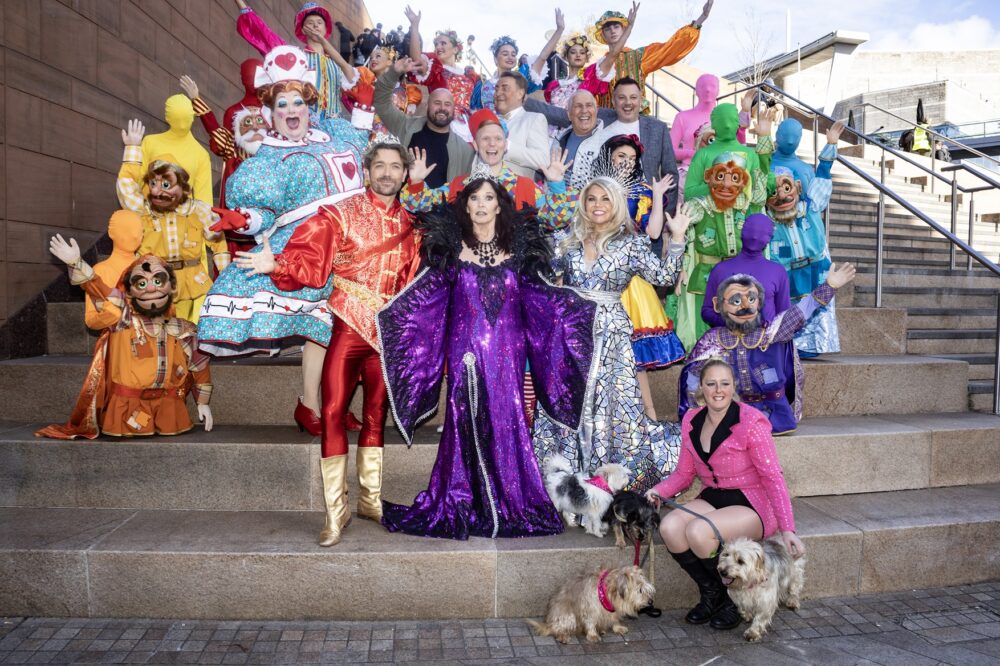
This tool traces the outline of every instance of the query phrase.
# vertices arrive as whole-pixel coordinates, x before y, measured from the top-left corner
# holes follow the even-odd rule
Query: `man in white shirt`
[[[542,114],[524,111],[523,105],[527,92],[527,81],[521,74],[512,71],[502,73],[496,85],[494,96],[494,104],[497,115],[504,120],[508,131],[507,150],[504,163],[517,175],[534,179],[536,170],[544,169],[550,162],[550,144],[547,121]]]
[[[573,161],[567,170],[566,175],[567,182],[572,182],[572,170],[578,156],[578,152],[584,141],[598,133],[603,129],[604,123],[598,117],[598,110],[597,101],[593,94],[585,90],[578,90],[570,97],[567,110],[570,126],[558,131],[554,142],[567,153],[567,159]],[[583,158],[589,163],[596,154]]]
[[[622,134],[634,134],[639,137],[644,147],[641,159],[645,180],[649,182],[669,174],[675,178],[675,184],[667,193],[665,209],[671,216],[676,212],[677,194],[677,167],[667,125],[658,119],[641,114],[642,100],[638,84],[633,78],[622,78],[616,84],[612,93],[613,109],[598,108],[598,116],[608,124],[581,143],[576,153],[570,185],[572,189],[578,189],[590,179],[592,162],[599,152],[601,146],[611,137]],[[529,98],[526,107],[545,114],[548,122],[563,128],[572,124],[566,110]]]

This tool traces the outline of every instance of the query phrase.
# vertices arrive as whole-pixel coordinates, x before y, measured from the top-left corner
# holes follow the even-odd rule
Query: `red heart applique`
[[[274,59],[274,63],[279,67],[287,71],[291,70],[296,64],[297,59],[295,55],[291,53],[287,53],[276,56]]]
[[[356,174],[356,165],[352,162],[344,162],[341,167],[343,172],[347,177],[347,178],[352,180]]]

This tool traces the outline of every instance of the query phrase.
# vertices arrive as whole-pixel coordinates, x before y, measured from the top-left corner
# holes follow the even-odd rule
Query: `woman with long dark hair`
[[[549,272],[550,253],[536,221],[528,212],[515,212],[510,194],[493,179],[472,176],[454,203],[421,214],[423,271],[379,313],[378,322],[384,369],[393,415],[408,444],[417,425],[436,411],[442,377],[447,375],[447,405],[443,432],[428,488],[417,496],[412,506],[384,503],[383,523],[389,530],[439,538],[514,537],[555,534],[562,530],[562,520],[548,498],[532,447],[525,416],[522,380],[526,358],[530,358],[538,399],[548,412],[571,428],[578,427],[593,346],[594,304],[542,280]]]

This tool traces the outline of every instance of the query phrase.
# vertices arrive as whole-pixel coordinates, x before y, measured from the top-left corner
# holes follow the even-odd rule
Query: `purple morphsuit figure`
[[[761,313],[764,323],[773,321],[776,314],[790,308],[789,279],[786,269],[779,263],[765,258],[763,252],[771,240],[774,229],[773,221],[766,214],[755,214],[746,218],[741,234],[742,248],[739,254],[718,264],[712,269],[707,282],[704,300],[701,311],[702,318],[710,327],[725,326],[723,319],[714,306],[712,297],[716,295],[719,286],[725,279],[738,274],[752,275],[764,288],[765,296]]]
[[[394,418],[408,445],[417,425],[436,411],[443,374],[448,377],[445,423],[428,488],[419,494],[410,507],[385,502],[383,524],[391,531],[442,538],[541,536],[562,532],[562,520],[546,493],[526,421],[522,384],[525,362],[529,359],[538,401],[546,412],[574,429],[579,427],[593,347],[595,305],[567,289],[550,286],[539,278],[539,271],[547,271],[550,252],[534,219],[515,218],[509,258],[491,266],[460,260],[464,242],[454,209],[449,205],[421,215],[425,269],[377,315],[385,376]],[[483,181],[475,181],[468,188],[479,188]]]

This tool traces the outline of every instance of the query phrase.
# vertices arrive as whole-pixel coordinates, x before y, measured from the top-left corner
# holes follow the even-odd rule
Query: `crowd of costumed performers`
[[[673,511],[658,525],[667,550],[698,586],[702,598],[686,619],[723,629],[740,622],[718,573],[720,541],[770,538],[795,559],[803,555],[772,437],[796,430],[805,397],[802,358],[840,351],[834,295],[855,276],[852,265],[831,263],[823,217],[832,193],[831,171],[843,125],[832,124],[815,167],[796,157],[803,126],[748,94],[736,104],[719,102],[720,79],[705,73],[692,83],[697,103],[667,123],[649,114],[644,81],[648,73],[679,61],[696,48],[713,1],[689,25],[664,31],[664,42],[627,47],[640,10],[606,11],[587,29],[568,33],[562,11],[541,53],[526,57],[513,36],[499,35],[490,45],[493,69],[486,75],[463,62],[463,43],[453,29],[421,34],[421,12],[406,8],[409,31],[374,45],[362,63],[329,40],[336,24],[326,8],[307,2],[287,28],[302,44],[289,44],[243,0],[239,0],[235,30],[260,54],[241,63],[242,97],[217,114],[189,75],[165,104],[166,132],[150,135],[137,119],[122,129],[123,158],[115,189],[122,208],[107,223],[112,255],[90,267],[74,239],[55,236],[49,247],[85,294],[85,324],[101,333],[70,420],[38,430],[37,436],[61,439],[174,435],[194,428],[193,415],[212,430],[210,359],[301,353],[301,392],[286,399],[297,428],[319,439],[326,515],[318,543],[329,548],[344,539],[353,515],[381,523],[390,532],[454,539],[556,535],[582,520],[590,533],[604,534],[587,512],[631,492],[648,508],[670,502],[699,475],[703,488],[686,512]],[[406,504],[383,500],[383,434],[391,416],[408,445],[444,396],[437,457],[426,489]],[[679,423],[657,409],[656,373],[678,363]],[[190,131],[197,116],[222,167],[218,193],[212,193],[211,157]],[[360,493],[353,507],[347,493],[350,430],[359,431],[355,456]],[[352,416],[348,405],[360,387],[362,412]],[[567,68],[550,73],[554,53]]]

